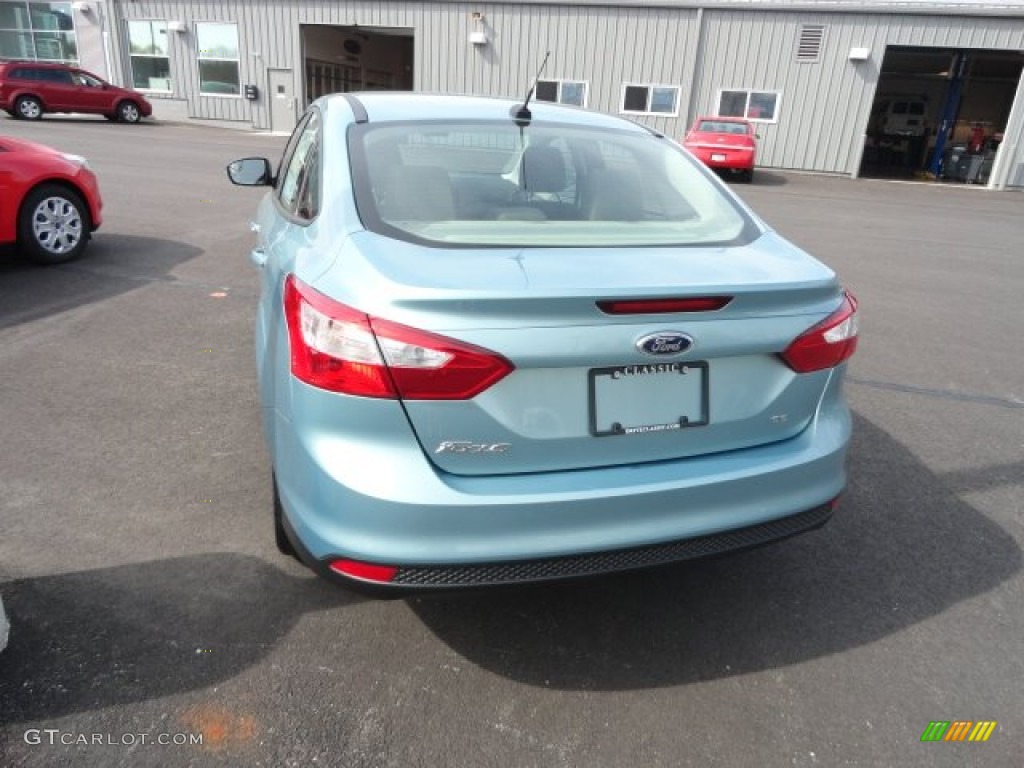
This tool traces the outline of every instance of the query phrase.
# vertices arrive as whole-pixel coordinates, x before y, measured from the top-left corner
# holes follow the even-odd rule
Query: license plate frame
[[[669,432],[708,425],[710,404],[709,364],[705,360],[654,364],[633,364],[590,369],[588,373],[588,409],[590,434],[595,437],[622,436]],[[655,389],[672,389],[671,377],[699,375],[699,381],[687,380],[686,391],[680,390],[680,401],[689,399],[689,403],[679,402],[677,411],[671,408],[649,407],[650,398],[642,398],[649,403],[642,407],[649,413],[659,412],[667,415],[633,419],[651,423],[635,424],[623,424],[620,420],[608,424],[608,398],[611,386],[617,386],[619,396],[627,397],[644,388],[641,381],[657,382],[658,387],[648,387],[653,396]],[[629,385],[611,385],[619,381],[627,381]]]

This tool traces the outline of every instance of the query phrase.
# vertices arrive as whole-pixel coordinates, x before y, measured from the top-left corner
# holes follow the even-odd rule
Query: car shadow
[[[438,637],[464,658],[496,674],[529,684],[574,690],[626,690],[678,685],[732,676],[808,661],[862,646],[936,615],[960,602],[998,586],[1021,568],[1021,550],[1009,534],[965,502],[891,436],[865,418],[857,416],[850,460],[851,482],[834,519],[822,529],[772,546],[711,560],[591,580],[474,593],[439,595],[410,601],[411,608]],[[971,486],[971,478],[957,477],[958,482]]]
[[[0,249],[0,328],[9,327],[106,299],[153,281],[172,281],[171,272],[181,264],[203,253],[201,249],[178,241],[116,234],[97,234],[80,259],[63,265],[41,267],[31,262],[13,246]]]
[[[784,186],[790,183],[788,177],[782,174],[765,170],[757,169],[754,173],[751,183],[756,186]]]
[[[0,654],[0,721],[21,722],[46,719],[203,688],[230,678],[264,658],[306,612],[353,604],[362,598],[314,576],[295,578],[253,556],[221,553],[185,557],[9,582],[0,588],[11,625],[9,647]]]

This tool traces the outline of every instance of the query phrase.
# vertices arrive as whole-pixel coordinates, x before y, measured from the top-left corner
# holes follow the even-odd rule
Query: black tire
[[[20,119],[31,120],[37,120],[41,119],[43,112],[42,104],[39,99],[33,96],[20,96],[15,103],[15,116]]]
[[[117,104],[116,111],[116,119],[121,122],[128,123],[138,123],[141,118],[141,112],[138,104],[130,100],[125,100]]]
[[[282,520],[283,511],[276,483],[276,479],[273,479],[273,514],[275,541],[277,548],[282,554],[294,557],[301,562],[290,541],[284,528]]]
[[[31,190],[23,201],[18,218],[18,245],[35,262],[42,265],[51,265],[63,263],[76,259],[82,254],[89,240],[91,231],[91,221],[88,207],[78,193],[65,186],[45,182]]]
[[[739,181],[748,184],[752,182],[754,173],[753,169],[742,171],[739,177]]]

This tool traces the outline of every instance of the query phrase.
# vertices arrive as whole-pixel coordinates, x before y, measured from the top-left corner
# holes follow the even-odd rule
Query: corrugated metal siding
[[[269,120],[262,101],[249,103],[240,98],[199,96],[194,21],[233,21],[239,23],[241,80],[265,88],[266,68],[291,68],[295,73],[296,93],[302,93],[300,24],[328,24],[410,28],[415,35],[414,86],[416,90],[512,96],[524,96],[547,50],[552,51],[545,77],[588,80],[588,107],[618,113],[623,82],[679,85],[680,89],[680,118],[643,117],[639,119],[655,128],[677,134],[684,123],[693,73],[697,12],[691,9],[592,7],[557,5],[418,2],[332,2],[317,0],[299,3],[260,2],[141,0],[120,4],[121,19],[159,18],[186,21],[188,33],[171,33],[171,64],[176,98],[187,98],[193,117],[250,122],[257,128],[266,128]],[[483,13],[490,44],[478,48],[468,42],[473,12]],[[124,21],[118,24],[119,54],[124,73],[128,72]]]
[[[697,112],[715,112],[719,90],[733,88],[778,91],[782,94],[777,124],[760,124],[759,164],[770,167],[852,174],[863,138],[886,45],[1024,50],[1024,20],[914,16],[785,13],[773,12],[706,11],[702,72],[695,105]],[[796,60],[800,29],[805,24],[822,24],[826,29],[820,61],[811,64]],[[855,63],[847,58],[853,47],[870,47],[871,60]]]
[[[482,3],[363,0],[357,2],[262,0],[124,0],[115,3],[115,53],[125,76],[129,73],[124,18],[155,18],[185,21],[187,33],[171,33],[171,62],[176,98],[187,100],[191,117],[235,121],[265,129],[270,124],[264,100],[201,96],[198,91],[194,25],[195,21],[233,21],[239,24],[241,79],[266,93],[266,68],[292,69],[296,94],[303,94],[301,24],[408,28],[414,33],[414,86],[415,90],[513,96],[524,95],[546,51],[552,51],[545,77],[588,81],[588,107],[618,114],[623,83],[667,84],[680,86],[679,117],[642,117],[637,119],[673,137],[681,137],[693,115],[716,111],[718,89],[739,88],[782,92],[777,124],[760,124],[759,164],[770,167],[853,174],[887,45],[1024,50],[1024,19],[912,15],[708,9],[595,5],[490,2]],[[826,27],[819,61],[799,62],[796,55],[802,25]],[[468,40],[474,12],[482,13],[490,44],[474,47]],[[852,63],[847,56],[853,47],[868,47],[870,60]]]
[[[998,188],[1008,187],[1017,188],[1024,188],[1024,75],[1023,73],[1017,87],[1015,104],[1008,119],[1001,148],[1001,156],[993,169],[989,184]]]

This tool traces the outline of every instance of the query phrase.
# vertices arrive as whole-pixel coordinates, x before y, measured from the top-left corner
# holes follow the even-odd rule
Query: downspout
[[[111,48],[110,33],[108,25],[108,15],[106,9],[106,3],[97,3],[97,6],[102,37],[107,78],[107,80],[119,86],[119,78],[115,81],[114,74],[113,61]]]
[[[697,38],[692,61],[692,74],[686,116],[686,122],[683,128],[684,136],[693,123],[697,114],[697,108],[694,103],[698,94],[702,71],[702,63],[705,44],[704,39],[705,35],[704,26],[704,7],[698,7],[696,16]]]

